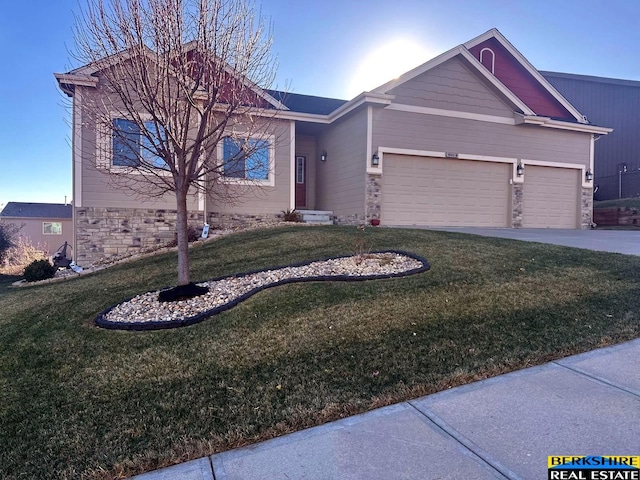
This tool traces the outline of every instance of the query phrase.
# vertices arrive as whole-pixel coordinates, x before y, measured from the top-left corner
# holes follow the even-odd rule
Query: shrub
[[[201,233],[193,225],[187,225],[187,231],[188,243],[192,243],[198,241],[200,237]],[[174,239],[166,244],[166,246],[171,247],[176,247],[178,243],[177,240],[177,231],[174,234]]]
[[[291,209],[287,209],[287,210],[282,211],[284,221],[287,222],[302,222],[302,219],[300,215],[297,211]]]
[[[6,251],[3,262],[0,262],[0,274],[13,275],[19,275],[23,273],[24,269],[27,265],[35,260],[47,259],[47,246],[33,245],[28,238],[18,237],[13,246]]]
[[[0,264],[2,264],[10,248],[15,247],[15,236],[20,229],[21,228],[14,224],[0,223]]]
[[[54,276],[57,269],[47,260],[35,260],[26,267],[24,271],[24,278],[29,282],[39,281],[51,278]]]

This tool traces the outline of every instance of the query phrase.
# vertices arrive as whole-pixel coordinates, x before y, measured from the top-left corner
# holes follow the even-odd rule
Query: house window
[[[250,138],[241,140],[226,136],[223,140],[223,169],[225,177],[236,179],[266,181],[269,179],[270,162],[269,163],[270,151],[270,146],[267,140]]]
[[[482,64],[493,74],[495,74],[494,69],[495,71],[495,53],[489,48],[484,47],[480,52],[479,59]]]
[[[156,150],[154,146],[164,139],[165,135],[163,128],[157,129],[154,122],[145,122],[144,127],[146,131],[154,140],[152,143],[147,136],[141,132],[139,125],[129,120],[116,118],[113,122],[112,166],[125,167],[139,167],[142,161],[148,166],[163,169],[168,169],[168,166],[164,160],[156,154]]]
[[[304,184],[305,182],[305,157],[301,156],[297,156],[299,157],[296,157],[296,183],[299,184]]]
[[[62,233],[62,223],[60,222],[43,222],[43,234],[46,235],[61,235]]]

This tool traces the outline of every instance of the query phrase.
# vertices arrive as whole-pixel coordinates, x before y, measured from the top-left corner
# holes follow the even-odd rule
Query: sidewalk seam
[[[472,455],[498,473],[499,475],[508,480],[523,480],[521,477],[504,466],[497,461],[492,459],[490,455],[474,443],[452,427],[434,413],[425,407],[419,408],[410,401],[405,402],[420,414],[419,415],[425,419],[431,424],[465,448]]]
[[[215,471],[213,465],[212,455],[208,455],[207,457],[209,464],[213,480],[217,480],[216,479]]]
[[[581,369],[577,367],[566,365],[558,361],[554,361],[550,362],[556,365],[561,367],[597,382],[624,392],[632,395],[636,397],[640,398],[640,393],[622,386],[614,383],[602,377],[593,374]]]

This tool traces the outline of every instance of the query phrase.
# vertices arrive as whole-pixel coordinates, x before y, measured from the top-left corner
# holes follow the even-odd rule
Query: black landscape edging
[[[119,304],[114,305],[99,313],[95,321],[96,325],[102,328],[107,329],[137,331],[146,331],[177,328],[196,324],[212,316],[230,309],[259,292],[267,289],[286,284],[307,282],[330,281],[344,281],[351,282],[404,277],[424,272],[430,270],[430,265],[426,259],[418,255],[409,252],[398,250],[385,250],[381,251],[367,252],[372,254],[385,253],[395,253],[415,259],[421,263],[422,267],[397,273],[376,275],[356,276],[341,275],[337,276],[321,276],[298,278],[288,278],[266,285],[255,288],[227,303],[193,316],[178,320],[139,322],[116,322],[107,320],[104,316]],[[231,277],[240,278],[266,271],[292,267],[306,266],[312,263],[355,256],[353,255],[342,255],[344,256],[331,257],[282,266],[264,268],[233,275],[226,275],[206,280],[203,282],[213,282]],[[130,298],[120,303],[124,303],[132,299]]]

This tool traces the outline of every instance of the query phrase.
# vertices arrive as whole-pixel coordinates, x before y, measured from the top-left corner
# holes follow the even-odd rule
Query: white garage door
[[[510,164],[400,155],[385,155],[384,160],[382,182],[382,223],[386,225],[463,226],[481,226],[506,227],[510,208],[509,184]]]
[[[577,227],[580,178],[580,170],[573,169],[545,167],[526,165],[525,172],[523,194],[523,227],[534,228],[569,228],[573,229]]]

